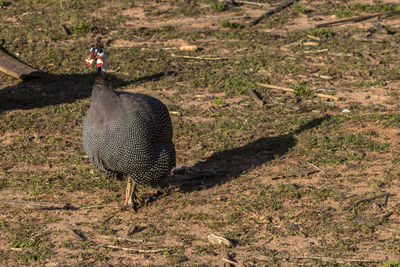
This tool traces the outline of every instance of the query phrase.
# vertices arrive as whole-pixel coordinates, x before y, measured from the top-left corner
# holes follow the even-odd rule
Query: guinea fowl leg
[[[138,208],[138,200],[136,194],[136,190],[137,186],[136,182],[132,181],[132,178],[129,176],[128,178],[126,190],[126,197],[124,205],[122,208],[122,210],[126,210],[130,208],[131,208],[136,212]]]

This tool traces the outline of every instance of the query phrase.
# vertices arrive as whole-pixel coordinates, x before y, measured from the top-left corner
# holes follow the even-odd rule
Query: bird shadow
[[[56,105],[64,103],[73,103],[80,99],[88,98],[91,94],[94,79],[96,75],[95,73],[77,74],[52,74],[43,72],[39,77],[23,80],[16,84],[0,88],[0,113],[8,110],[27,109],[40,108],[51,105]],[[107,74],[107,77],[110,81],[112,85],[116,88],[133,84],[136,85],[144,82],[161,80],[164,76],[172,75],[175,73],[170,71],[157,73],[135,79],[125,80],[111,74]]]
[[[304,124],[290,133],[277,136],[265,137],[260,138],[243,146],[216,152],[206,159],[195,164],[194,168],[202,169],[211,167],[217,171],[216,175],[206,177],[204,176],[198,176],[193,180],[184,175],[173,175],[169,182],[172,187],[178,187],[180,192],[189,192],[196,191],[222,184],[239,177],[244,173],[248,172],[270,161],[287,153],[293,147],[297,144],[296,135],[319,125],[331,117],[327,115],[319,118],[315,118]]]

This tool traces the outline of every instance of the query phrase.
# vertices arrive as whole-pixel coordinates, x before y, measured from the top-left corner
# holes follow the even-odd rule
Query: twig
[[[237,0],[232,1],[235,3],[244,4],[255,5],[262,6],[266,6],[270,7],[272,5],[268,4],[261,3],[255,2],[245,1]]]
[[[373,18],[378,17],[387,16],[391,16],[400,13],[399,11],[391,11],[393,12],[388,12],[376,14],[365,16],[360,16],[355,18],[339,20],[325,23],[318,24],[317,23],[316,28],[327,27],[331,26],[336,25],[354,22],[354,23],[359,22]]]
[[[256,83],[260,86],[268,88],[280,90],[288,92],[293,92],[294,94],[294,89],[278,86],[266,84],[258,83]],[[323,98],[331,99],[337,101],[339,100],[339,98],[335,96],[327,95],[326,94],[314,93],[315,96]]]
[[[87,237],[83,234],[81,230],[77,229],[70,228],[72,233],[73,233],[77,236],[83,241],[87,241]]]
[[[21,200],[0,200],[0,205],[7,205],[15,207],[21,207],[30,209],[49,210],[72,210],[76,209],[68,203],[66,204],[57,203],[45,202],[37,202]]]
[[[375,227],[376,229],[388,231],[393,233],[400,234],[400,228],[395,228],[383,225],[376,225]]]
[[[190,56],[182,55],[178,55],[171,53],[171,56],[175,57],[179,57],[183,58],[192,59],[209,60],[226,60],[230,58],[224,57],[225,58],[221,57],[202,57]]]
[[[364,219],[357,216],[354,217],[354,220],[359,223],[361,224],[365,224],[367,226],[372,228],[373,227],[381,226],[384,222],[385,219],[389,217],[394,213],[392,211],[385,214],[378,219],[373,221],[369,221]]]
[[[198,19],[198,20],[184,22],[173,25],[174,26],[176,27],[185,25],[189,25],[194,24],[207,22],[214,21],[218,21],[224,19],[228,20],[241,19],[249,17],[247,16],[236,16],[226,17],[215,16],[206,18],[202,19]]]
[[[326,49],[319,49],[321,50],[316,50],[304,51],[305,54],[318,53],[327,52],[330,50]]]
[[[273,261],[275,260],[271,257],[263,255],[258,255],[254,256],[254,258],[260,261]]]
[[[368,202],[372,200],[376,200],[375,199],[387,196],[393,196],[396,194],[387,193],[383,193],[385,194],[382,194],[371,197],[363,199],[362,199],[351,205],[348,209],[350,211],[352,210],[360,204],[364,202]]]
[[[266,13],[249,23],[249,26],[253,26],[257,24],[263,19],[266,17],[278,12],[282,10],[287,7],[291,6],[293,4],[299,0],[288,0],[280,5],[266,12]]]
[[[224,257],[223,256],[222,260],[227,263],[234,265],[237,265],[238,263],[229,259],[228,259]]]
[[[99,236],[99,238],[106,239],[114,239],[122,241],[126,241],[139,243],[143,243],[145,241],[142,239],[128,238],[113,236],[106,236],[103,235]]]
[[[71,32],[65,25],[61,24],[60,25],[60,26],[63,31],[66,35],[71,35],[72,33]]]
[[[381,217],[381,220],[383,220],[391,216],[392,214],[393,216],[393,211],[391,211],[385,214]]]
[[[250,88],[248,90],[250,95],[259,106],[263,106],[264,104],[263,100]]]
[[[373,260],[357,259],[352,259],[338,258],[319,256],[310,256],[308,257],[293,257],[293,259],[305,259],[318,260],[328,262],[333,262],[331,261],[338,263],[351,263],[355,262],[374,263],[379,263],[380,261]]]
[[[312,166],[323,173],[324,173],[326,172],[317,166],[311,163],[306,161],[306,163]]]
[[[94,205],[90,206],[85,206],[78,208],[78,210],[93,209],[103,208],[107,207],[118,208],[118,206],[114,205]]]
[[[15,248],[11,247],[10,250],[17,251],[23,251],[23,248]]]
[[[388,197],[390,196],[386,195],[384,198],[382,205],[383,207],[387,206],[388,201]]]
[[[131,248],[122,247],[118,246],[103,244],[97,244],[96,246],[100,247],[116,249],[127,251],[132,251],[138,253],[157,253],[162,252],[168,250],[168,248],[155,249],[147,250]]]

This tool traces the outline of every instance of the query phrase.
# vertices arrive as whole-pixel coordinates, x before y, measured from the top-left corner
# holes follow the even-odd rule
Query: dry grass
[[[316,24],[349,17],[398,10],[399,6],[386,1],[318,1],[303,1],[264,20],[254,28],[246,25],[268,9],[246,4],[238,6],[214,1],[31,1],[0,1],[2,49],[30,65],[47,73],[42,79],[23,82],[0,74],[0,256],[0,265],[88,265],[211,266],[223,264],[226,248],[208,243],[207,236],[211,233],[228,238],[235,246],[228,249],[230,259],[244,266],[269,266],[282,264],[381,266],[400,258],[400,208],[399,204],[400,170],[399,60],[400,20],[399,15],[316,30]],[[138,213],[116,212],[123,199],[125,181],[108,181],[87,159],[81,143],[82,121],[89,105],[93,75],[82,61],[93,39],[101,34],[106,42],[113,85],[118,89],[149,94],[162,100],[168,106],[173,120],[178,166],[212,167],[219,172],[215,177],[171,177],[169,188],[159,191],[146,187],[139,188],[143,204]],[[63,209],[34,209],[6,203],[23,201],[71,204]],[[296,94],[258,87],[257,82],[294,88]],[[247,92],[253,90],[266,102],[261,108]],[[315,92],[343,98],[339,102],[315,97]],[[177,57],[172,54],[199,58],[216,57],[229,59],[215,61]],[[179,51],[180,46],[190,44],[200,47],[198,51]],[[394,194],[362,202],[350,209],[357,201],[385,193]],[[116,237],[130,238],[144,242],[134,242]],[[72,34],[68,34],[58,24],[63,24]],[[273,5],[280,1],[267,1]]]

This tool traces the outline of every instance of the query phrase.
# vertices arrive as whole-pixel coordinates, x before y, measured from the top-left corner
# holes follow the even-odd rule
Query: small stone
[[[291,231],[299,231],[300,229],[297,223],[293,223],[289,222],[285,224],[285,226],[286,230]]]
[[[233,243],[229,240],[223,237],[217,236],[213,234],[209,234],[207,238],[210,243],[217,245],[223,245],[227,247],[232,247],[233,245]]]

